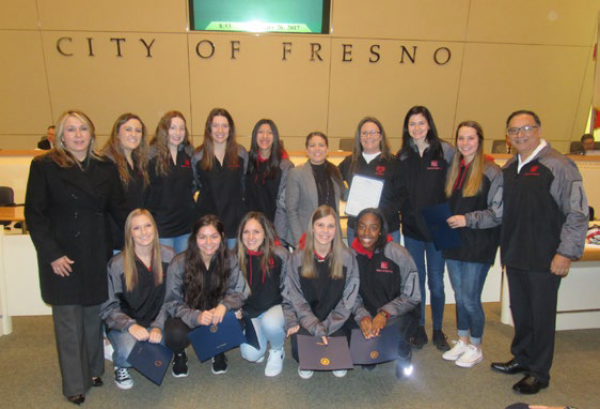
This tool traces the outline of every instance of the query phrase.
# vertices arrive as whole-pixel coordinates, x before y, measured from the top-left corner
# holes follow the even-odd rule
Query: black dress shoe
[[[103,381],[101,377],[92,377],[91,382],[91,386],[94,387],[99,387],[103,386]]]
[[[442,331],[443,330],[434,330],[433,333],[433,343],[437,348],[439,350],[445,352],[445,351],[449,351],[451,349],[447,341],[447,337],[446,336]]]
[[[513,359],[505,363],[496,362],[491,364],[492,369],[502,373],[510,375],[520,373],[527,371],[527,367],[518,363],[513,357]]]
[[[81,395],[70,396],[67,398],[69,402],[73,403],[77,405],[81,405],[85,401],[85,397],[83,394],[79,394]]]
[[[542,389],[548,387],[549,383],[542,381],[535,377],[530,375],[527,375],[517,383],[513,386],[513,390],[521,394],[529,395],[536,394]]]

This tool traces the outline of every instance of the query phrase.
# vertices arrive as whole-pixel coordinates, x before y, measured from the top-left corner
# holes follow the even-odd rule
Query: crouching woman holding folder
[[[127,359],[137,341],[147,341],[159,344],[162,340],[162,330],[167,312],[162,308],[165,295],[165,275],[168,266],[175,255],[174,250],[170,247],[160,245],[156,224],[150,212],[144,209],[135,209],[128,216],[125,226],[125,243],[123,251],[111,259],[108,265],[108,285],[109,299],[101,306],[101,316],[107,327],[109,339],[114,349],[113,357],[116,386],[121,389],[129,389],[133,387],[133,380],[127,371],[130,366]]]
[[[282,308],[282,286],[289,256],[289,252],[280,245],[276,245],[274,228],[264,213],[257,212],[250,212],[242,219],[237,236],[237,253],[239,266],[250,287],[251,294],[246,301],[242,312],[246,317],[250,318],[255,330],[259,344],[257,348],[247,343],[242,344],[240,348],[242,357],[251,362],[263,362],[268,344],[270,342],[270,349],[265,371],[265,376],[272,377],[279,375],[283,369],[285,332],[284,327],[284,316]]]
[[[396,325],[399,331],[398,358],[396,369],[396,377],[403,379],[412,373],[411,348],[408,331],[414,324],[414,311],[420,304],[420,288],[418,284],[418,273],[414,261],[406,249],[392,240],[388,233],[388,227],[382,212],[373,207],[360,212],[357,218],[357,236],[351,245],[357,260],[361,286],[353,312],[355,319],[366,339],[377,337],[383,328],[390,325]],[[370,365],[366,369],[375,367]]]
[[[229,311],[241,308],[248,294],[247,285],[238,267],[237,258],[227,251],[224,227],[219,218],[213,215],[205,215],[194,223],[186,251],[174,258],[169,268],[165,301],[170,317],[165,324],[165,344],[175,353],[172,371],[174,377],[184,377],[188,375],[187,356],[184,349],[189,345],[188,335],[189,331],[201,325],[208,326],[221,323],[225,314]],[[212,371],[215,375],[227,372],[227,360],[223,352],[212,358]]]
[[[299,362],[297,335],[310,335],[320,338],[324,344],[328,344],[328,337],[347,336],[348,332],[345,325],[355,303],[359,287],[358,271],[356,261],[351,252],[342,242],[338,216],[332,208],[323,204],[313,212],[308,225],[306,235],[302,237],[298,247],[290,258],[283,292],[284,302],[285,325],[288,336],[292,336],[292,355]],[[307,379],[313,376],[313,370],[298,370],[300,378]],[[346,370],[332,371],[336,377],[346,376]]]

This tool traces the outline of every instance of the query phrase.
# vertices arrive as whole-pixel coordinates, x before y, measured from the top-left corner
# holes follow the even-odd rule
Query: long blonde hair
[[[236,249],[235,253],[237,254],[239,268],[247,281],[248,281],[247,270],[247,249],[243,242],[243,232],[246,225],[250,220],[256,220],[261,226],[264,232],[264,239],[259,249],[262,253],[260,264],[268,276],[270,274],[269,265],[269,261],[274,255],[276,233],[275,232],[272,224],[262,212],[248,212],[241,221],[238,228]]]
[[[151,267],[154,274],[154,280],[155,286],[159,286],[163,281],[163,272],[162,261],[160,251],[160,246],[157,227],[154,219],[149,211],[145,209],[138,208],[132,211],[128,216],[125,225],[125,243],[123,251],[125,284],[126,290],[130,292],[134,290],[138,283],[138,274],[136,264],[135,244],[131,233],[132,223],[134,218],[142,215],[148,217],[154,228],[154,236],[152,246],[152,258]]]
[[[86,161],[91,157],[99,159],[99,157],[94,150],[95,134],[95,128],[93,123],[89,117],[82,111],[73,109],[64,112],[57,120],[55,142],[52,149],[49,154],[53,161],[61,168],[68,168],[76,165],[80,167],[83,165],[69,152],[65,148],[63,140],[64,131],[66,122],[69,117],[73,117],[78,119],[88,126],[90,132],[91,138],[86,157]]]
[[[131,113],[125,113],[118,117],[114,124],[111,132],[111,136],[102,149],[102,153],[109,156],[117,166],[122,184],[127,187],[131,180],[131,176],[128,170],[128,164],[120,141],[118,136],[121,128],[126,122],[133,119],[140,122],[142,130],[142,134],[140,144],[132,153],[132,158],[136,171],[142,175],[144,187],[149,186],[149,177],[147,167],[147,162],[148,148],[146,127],[140,117]]]
[[[455,139],[455,146],[458,139],[459,130],[463,127],[468,127],[472,128],[476,131],[479,141],[477,150],[474,157],[467,170],[464,180],[462,194],[463,197],[473,197],[481,190],[483,178],[484,164],[483,141],[484,139],[483,130],[480,124],[475,121],[463,121],[457,127]],[[460,162],[463,156],[458,149],[455,155],[447,176],[445,191],[447,197],[451,197],[453,192],[454,186],[459,173],[460,166]]]
[[[329,277],[333,279],[343,279],[343,251],[344,245],[342,241],[340,225],[338,216],[334,209],[327,205],[321,205],[312,214],[306,233],[305,242],[301,272],[302,277],[311,279],[316,277],[315,251],[314,240],[314,224],[320,219],[331,215],[335,218],[336,229],[334,238],[331,244],[331,255],[329,261]]]

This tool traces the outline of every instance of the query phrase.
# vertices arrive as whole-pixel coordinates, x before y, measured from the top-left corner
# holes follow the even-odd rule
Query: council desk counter
[[[42,302],[40,294],[36,254],[29,236],[13,230],[9,232],[0,231],[0,315],[1,319],[0,334],[8,334],[12,330],[10,316],[47,315],[51,313],[51,308]],[[559,304],[558,329],[591,328],[600,327],[600,298],[593,292],[600,287],[600,248],[586,248],[586,252],[582,261],[574,263],[568,278],[563,281],[559,295]],[[23,203],[30,162],[34,156],[44,153],[43,151],[0,151],[0,186],[12,186],[15,191],[15,202]],[[498,258],[489,273],[482,296],[482,302],[503,302],[502,322],[510,324],[510,315],[506,287],[503,283],[501,266]],[[574,157],[583,175],[585,188],[591,204],[600,203],[600,186],[593,185],[591,181],[600,179],[600,158],[587,158],[578,156]],[[291,160],[296,164],[303,164],[306,160],[305,152],[289,152]],[[454,303],[454,296],[447,274],[445,276],[446,299],[448,303]],[[335,164],[340,163],[349,152],[330,152],[330,160]],[[510,155],[493,155],[501,166]]]

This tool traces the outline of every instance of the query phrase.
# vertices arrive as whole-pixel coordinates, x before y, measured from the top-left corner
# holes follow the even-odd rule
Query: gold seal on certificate
[[[218,330],[218,326],[215,324],[214,324],[210,326],[210,332],[212,333],[216,333]]]

